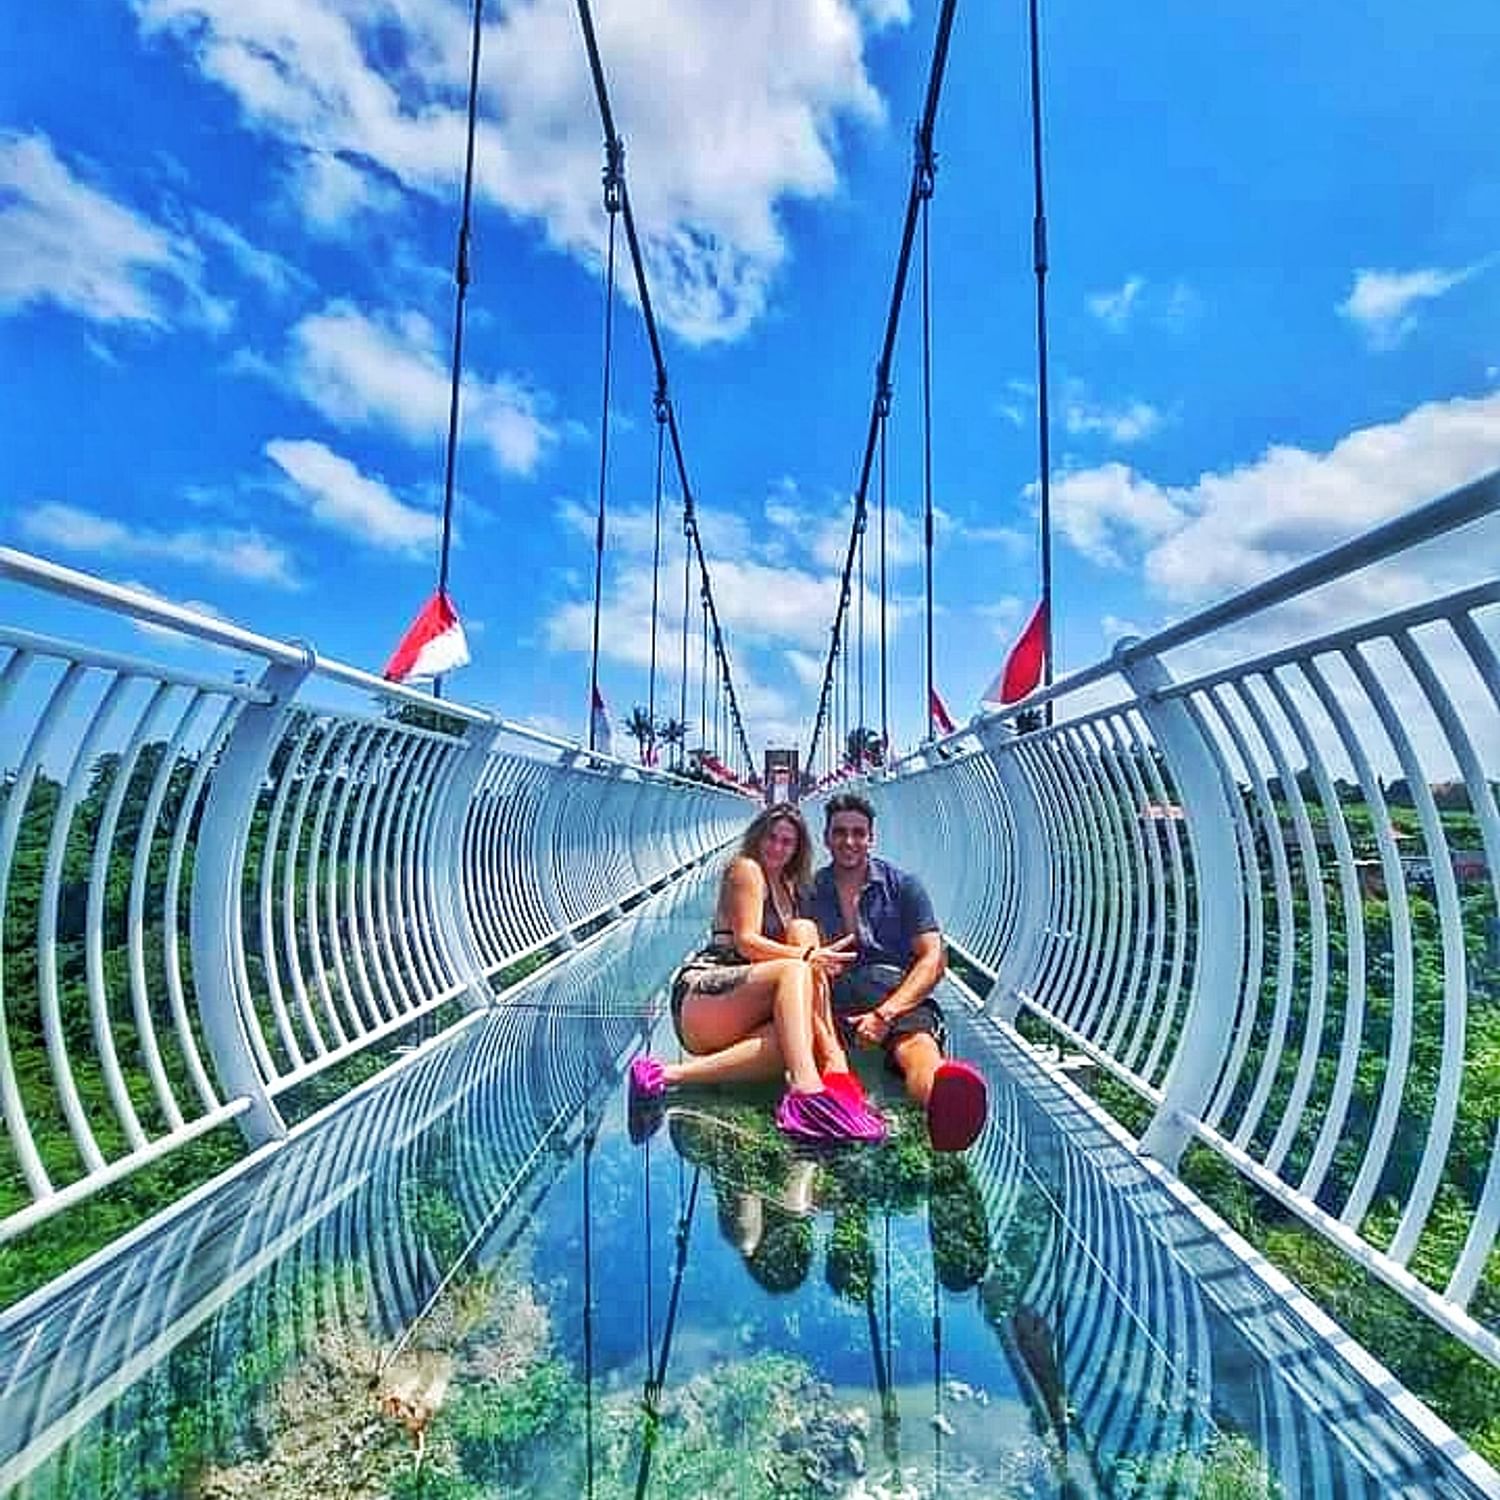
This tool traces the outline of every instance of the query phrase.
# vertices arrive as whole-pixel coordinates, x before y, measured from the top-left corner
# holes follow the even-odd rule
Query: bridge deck
[[[378,1494],[399,1492],[419,1432],[428,1475],[507,1495],[745,1493],[819,1474],[841,1487],[899,1479],[925,1494],[1193,1493],[1214,1477],[1259,1495],[1271,1474],[1293,1495],[1471,1495],[1500,1492],[1496,1479],[1360,1353],[1342,1347],[1236,1256],[1234,1244],[1015,1039],[949,996],[962,1046],[993,1079],[993,1119],[967,1158],[933,1158],[918,1122],[891,1096],[894,1135],[886,1147],[800,1158],[771,1132],[764,1097],[707,1093],[678,1101],[656,1134],[634,1143],[626,1130],[620,1068],[644,1036],[671,1045],[660,1011],[662,980],[704,922],[705,874],[653,897],[617,925],[296,1133],[210,1192],[0,1318],[0,1492],[30,1495],[184,1493],[351,1493],[356,1474]]]

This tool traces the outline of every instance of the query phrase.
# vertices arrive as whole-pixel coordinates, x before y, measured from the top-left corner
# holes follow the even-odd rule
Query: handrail
[[[1234,657],[1222,633],[1273,608],[1480,521],[1500,518],[1500,472],[1479,479],[1144,639],[1015,706],[984,717],[861,784],[879,812],[881,850],[925,874],[947,930],[976,969],[996,982],[991,1004],[1001,1017],[1029,1013],[1139,1096],[1150,1117],[1140,1149],[1173,1169],[1190,1142],[1205,1147],[1475,1352],[1500,1365],[1500,1326],[1490,1312],[1500,1245],[1500,1141],[1473,1052],[1478,1017],[1500,1002],[1494,975],[1500,966],[1500,586],[1493,547],[1473,546],[1444,560],[1450,592]],[[1232,661],[1174,679],[1165,656],[1201,642]],[[1019,712],[1073,699],[1079,711],[1030,732],[1016,727]],[[1118,685],[1112,701],[1078,695],[1109,678]]]
[[[18,549],[0,545],[0,578],[125,616],[135,622],[163,627],[210,645],[246,652],[272,664],[295,666],[309,664],[318,677],[398,703],[414,705],[466,723],[494,724],[506,735],[546,748],[584,754],[590,761],[648,778],[666,781],[683,781],[670,770],[635,764],[479,708],[451,699],[434,700],[429,694],[317,653],[311,645],[261,635],[218,617],[183,606],[141,589],[114,583]],[[120,667],[134,659],[95,652],[89,660],[96,665],[103,656]],[[161,667],[146,666],[146,670],[161,673]]]
[[[491,1003],[495,979],[517,962],[535,962],[699,862],[743,826],[742,795],[598,754],[478,708],[430,698],[288,643],[10,549],[0,549],[0,577],[258,659],[256,681],[228,680],[19,629],[0,627],[0,743],[17,747],[0,791],[0,1091],[13,1167],[0,1245],[232,1120],[252,1145],[284,1136],[297,1089],[425,1021]],[[330,683],[441,713],[446,730],[326,706],[315,695]]]
[[[1500,473],[1499,469],[1329,549],[1267,580],[1148,635],[1123,641],[1113,655],[1074,672],[1012,706],[977,716],[975,720],[893,764],[892,768],[959,741],[987,720],[1010,722],[1020,713],[1055,703],[1116,675],[1130,663],[1160,656],[1332,582],[1500,512]]]

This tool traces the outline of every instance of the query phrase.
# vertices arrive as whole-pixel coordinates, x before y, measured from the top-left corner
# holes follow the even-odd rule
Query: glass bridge
[[[1449,1496],[1500,1494],[1500,677],[1500,476],[1489,476],[1152,637],[867,779],[882,851],[924,875],[954,956],[946,1003],[993,1092],[987,1129],[962,1157],[935,1157],[899,1098],[887,1143],[812,1156],[788,1148],[757,1093],[677,1094],[654,1132],[629,1128],[622,1072],[637,1050],[675,1045],[661,1017],[666,977],[702,935],[722,854],[754,810],[742,796],[562,744],[482,711],[396,688],[311,651],[1,548],[7,618],[0,639],[0,1496],[94,1497],[478,1497]],[[128,654],[142,625],[179,636],[168,665]]]
[[[700,932],[713,887],[706,871],[659,895],[456,1031],[415,1051],[345,1107],[99,1266],[5,1316],[0,1371],[5,1413],[0,1478],[18,1496],[399,1494],[528,1496],[1285,1494],[1470,1496],[1484,1493],[1362,1366],[1227,1249],[1213,1220],[1185,1205],[1082,1098],[951,993],[964,1053],[982,1061],[994,1085],[992,1120],[966,1157],[934,1158],[918,1121],[890,1100],[898,1128],[885,1146],[800,1156],[769,1131],[766,1102],[752,1095],[682,1095],[653,1136],[632,1142],[623,1112],[622,1064],[659,1022],[665,974]]]

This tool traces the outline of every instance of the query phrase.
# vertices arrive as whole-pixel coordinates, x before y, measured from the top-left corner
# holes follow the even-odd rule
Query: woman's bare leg
[[[681,1024],[684,1042],[696,1056],[691,1062],[706,1064],[745,1041],[757,1043],[750,1051],[734,1054],[728,1061],[730,1073],[718,1072],[716,1081],[730,1081],[730,1077],[768,1077],[764,1071],[747,1074],[738,1070],[747,1066],[765,1068],[768,1064],[757,1036],[769,1023],[783,1068],[793,1090],[816,1093],[822,1086],[813,1051],[813,987],[810,967],[797,958],[754,963],[749,978],[728,994],[702,995],[689,991],[682,1005]],[[680,1076],[689,1063],[666,1065],[667,1082],[713,1081],[700,1070],[694,1078]]]
[[[663,1064],[668,1084],[707,1084],[766,1081],[780,1078],[785,1073],[785,1064],[773,1023],[768,1020],[748,1036],[722,1049],[702,1056],[690,1055],[680,1062]]]
[[[821,1072],[848,1072],[850,1066],[833,1018],[830,983],[825,975],[813,971],[813,1004],[812,1017],[814,1054]],[[820,946],[822,941],[816,924],[808,918],[796,918],[787,926],[786,941],[803,948]]]

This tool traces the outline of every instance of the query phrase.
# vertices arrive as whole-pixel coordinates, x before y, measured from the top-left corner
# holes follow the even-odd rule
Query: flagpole
[[[449,418],[445,466],[444,498],[441,529],[438,592],[440,596],[446,596],[448,582],[459,418],[465,305],[470,278],[469,257],[477,119],[477,96],[481,49],[483,0],[474,0],[467,113],[466,157],[460,228],[455,268],[456,299]],[[441,699],[442,679],[438,674],[433,681],[433,697]]]
[[[1042,144],[1042,109],[1039,46],[1039,0],[1029,0],[1030,83],[1034,182],[1034,214],[1033,241],[1036,282],[1036,310],[1038,377],[1038,433],[1039,441],[1042,604],[1044,612],[1044,685],[1050,688],[1054,679],[1050,497],[1050,450],[1046,303],[1047,245]],[[1049,698],[1045,706],[1045,722],[1050,726],[1053,720],[1053,704]]]

